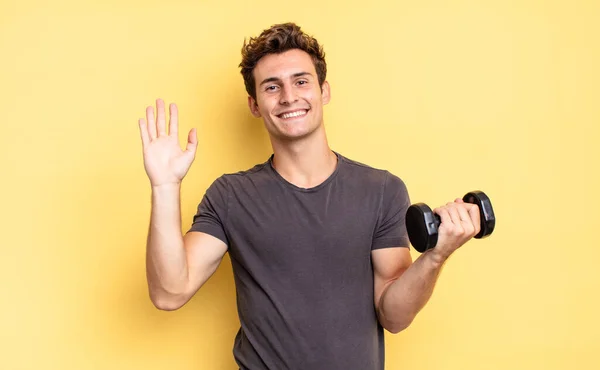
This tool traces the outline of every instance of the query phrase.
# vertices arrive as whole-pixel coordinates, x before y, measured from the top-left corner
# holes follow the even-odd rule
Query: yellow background
[[[242,40],[277,22],[295,21],[325,45],[333,97],[324,114],[332,148],[353,159],[391,171],[406,181],[413,202],[422,201],[435,207],[477,188],[489,193],[499,220],[493,237],[468,243],[447,263],[431,300],[410,328],[400,334],[387,336],[387,369],[600,369],[600,273],[599,212],[600,26],[598,1],[300,1],[40,1],[3,0],[0,6],[0,147],[1,189],[0,278],[2,290],[0,309],[0,369],[236,369],[230,350],[238,327],[231,267],[228,257],[205,287],[181,311],[158,312],[148,299],[144,267],[145,242],[150,206],[149,183],[143,169],[137,121],[157,96],[179,105],[182,137],[192,127],[199,128],[199,152],[182,190],[183,225],[186,230],[205,189],[217,176],[263,162],[272,151],[261,122],[250,116],[238,66]]]

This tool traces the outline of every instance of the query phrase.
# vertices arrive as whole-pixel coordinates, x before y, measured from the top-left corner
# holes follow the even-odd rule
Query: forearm
[[[417,258],[405,272],[401,276],[388,286],[382,295],[380,300],[378,316],[380,322],[384,328],[391,332],[396,333],[408,327],[418,313],[425,305],[431,297],[433,290],[446,258],[437,255],[433,250],[429,250]]]
[[[183,238],[181,231],[180,190],[180,185],[169,185],[152,188],[152,201],[151,216],[148,234],[146,257],[146,270],[151,299],[155,304],[164,305],[164,301],[169,301],[182,295],[186,288],[188,281],[188,270]]]

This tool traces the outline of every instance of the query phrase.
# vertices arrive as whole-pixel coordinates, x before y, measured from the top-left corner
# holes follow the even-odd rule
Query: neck
[[[274,154],[273,161],[273,165],[276,171],[287,181],[301,188],[311,188],[316,186],[323,182],[334,172],[337,165],[337,157],[329,147],[326,137],[323,133],[314,132],[314,135],[298,140],[286,142],[281,142],[276,140],[272,140],[272,145]]]

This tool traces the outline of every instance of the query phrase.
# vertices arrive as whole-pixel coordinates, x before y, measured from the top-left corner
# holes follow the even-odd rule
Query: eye
[[[308,81],[306,80],[299,80],[297,83],[297,84],[302,85],[304,85],[308,83]]]
[[[274,91],[279,87],[275,85],[270,85],[265,88],[265,91],[270,92]]]

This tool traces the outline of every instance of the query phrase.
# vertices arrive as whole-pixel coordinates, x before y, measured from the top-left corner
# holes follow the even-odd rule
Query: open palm
[[[157,106],[156,119],[153,107],[146,107],[146,119],[139,119],[139,125],[143,148],[144,166],[152,186],[157,186],[180,183],[187,173],[195,157],[197,146],[196,129],[189,131],[186,149],[182,150],[179,144],[178,135],[178,113],[176,104],[169,105],[170,117],[168,131],[166,122],[164,102],[159,98],[156,102]]]

